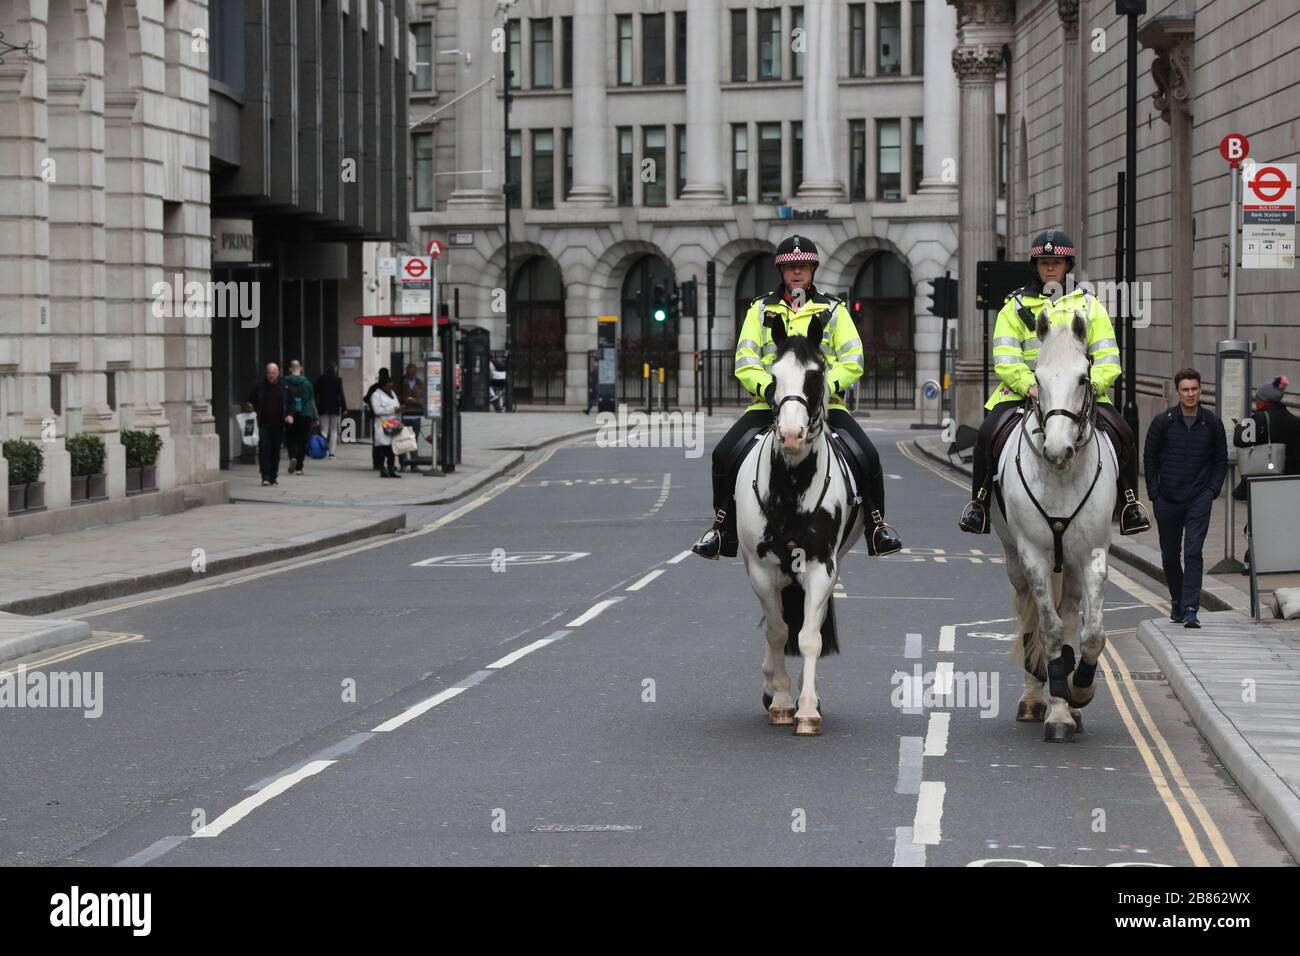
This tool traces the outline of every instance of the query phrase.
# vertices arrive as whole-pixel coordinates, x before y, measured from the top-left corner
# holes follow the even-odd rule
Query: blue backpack
[[[322,459],[326,457],[328,452],[328,444],[327,440],[323,434],[316,432],[310,437],[307,450],[310,458],[317,459]]]

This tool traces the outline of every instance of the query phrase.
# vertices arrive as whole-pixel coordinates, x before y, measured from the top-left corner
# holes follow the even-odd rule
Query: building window
[[[919,192],[924,170],[924,135],[922,118],[912,118],[912,139],[911,162],[912,166],[911,179],[911,193]]]
[[[744,9],[732,9],[731,14],[731,81],[736,82],[745,82],[748,77],[747,57],[748,47],[748,11]]]
[[[522,158],[523,154],[522,135],[519,130],[509,130],[509,137],[510,144],[509,161],[507,172],[507,187],[509,199],[509,208],[520,208],[521,204],[522,178]]]
[[[800,37],[799,48],[806,48],[807,38],[803,33],[804,29],[804,8],[800,6],[792,7],[792,37]],[[792,75],[794,79],[801,79],[804,75],[804,53],[796,50],[792,54]]]
[[[666,83],[666,38],[665,33],[666,25],[664,13],[642,16],[643,61],[643,85],[660,85]]]
[[[411,29],[415,40],[415,60],[416,70],[413,89],[417,91],[427,92],[433,90],[432,61],[432,41],[431,24],[427,23],[414,24]]]
[[[554,208],[554,153],[553,132],[549,130],[532,132],[532,145],[533,149],[532,164],[532,208],[546,209]]]
[[[686,182],[686,125],[676,125],[675,130],[676,160],[676,173],[675,198],[682,198]]]
[[[901,139],[900,120],[877,120],[878,145],[876,198],[882,200],[901,200]]]
[[[758,80],[780,80],[781,74],[782,40],[780,22],[780,10],[758,10]]]
[[[901,68],[900,3],[878,3],[876,8],[877,20],[877,73],[881,75],[898,74]]]
[[[572,88],[573,66],[573,20],[572,16],[561,17],[562,34],[561,43],[562,41],[561,82],[564,89]]]
[[[675,84],[682,85],[686,84],[687,58],[687,13],[678,11],[674,15],[675,69]]]
[[[573,128],[565,128],[562,133],[563,165],[563,181],[561,187],[563,198],[567,200],[573,189]]]
[[[998,115],[999,155],[999,177],[998,198],[1005,199],[1007,195],[1008,156],[1009,151],[1007,133],[1007,117],[1003,115]]]
[[[924,37],[925,33],[924,0],[912,0],[911,33],[912,55],[912,74],[920,76],[924,74]]]
[[[763,203],[775,203],[781,200],[782,147],[781,123],[758,123],[759,201]]]
[[[733,124],[733,202],[738,204],[748,202],[748,132],[746,124]]]
[[[554,86],[553,65],[553,24],[550,18],[532,20],[530,24],[532,64],[532,88],[550,88]]]
[[[210,73],[212,78],[232,88],[242,96],[244,89],[243,6],[233,0],[212,0],[208,5],[208,32]]]
[[[415,180],[415,209],[430,210],[434,204],[433,135],[429,133],[422,133],[414,136]]]
[[[850,156],[850,200],[865,200],[865,164],[866,152],[865,129],[865,120],[851,120],[849,134]]]
[[[618,132],[618,206],[630,206],[633,202],[634,170],[633,139],[633,132],[631,127],[619,127]]]
[[[792,122],[792,193],[797,194],[803,182],[803,122]]]
[[[643,127],[643,161],[650,160],[650,177],[643,187],[643,204],[649,206],[665,206],[667,202],[667,150],[666,127]]]
[[[632,19],[630,15],[619,15],[617,19],[618,41],[617,59],[618,73],[618,85],[632,85]]]
[[[863,2],[849,5],[850,41],[850,54],[849,72],[850,76],[858,77],[865,76],[866,48],[866,21],[865,17],[866,9]]]
[[[522,85],[522,29],[520,20],[516,19],[508,20],[507,29],[508,41],[509,85],[510,89],[520,89]]]

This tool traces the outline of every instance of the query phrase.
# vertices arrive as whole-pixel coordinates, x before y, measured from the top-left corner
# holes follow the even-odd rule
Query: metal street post
[[[1117,302],[1118,313],[1115,317],[1118,321],[1117,333],[1120,337],[1124,361],[1122,378],[1118,385],[1119,390],[1116,399],[1122,408],[1126,408],[1128,384],[1135,376],[1131,346],[1134,340],[1134,333],[1129,320],[1129,296],[1125,293]],[[1118,288],[1125,289],[1125,241],[1126,181],[1125,172],[1121,170],[1117,174],[1115,250],[1115,280]]]
[[[707,412],[711,418],[713,413],[712,371],[712,342],[716,296],[716,270],[714,261],[710,260],[707,264],[706,271],[706,293],[707,327],[705,350],[706,361],[705,370],[705,381]]]
[[[1116,13],[1127,14],[1126,94],[1125,223],[1126,227],[1125,244],[1125,308],[1128,315],[1128,349],[1125,365],[1128,370],[1124,411],[1124,416],[1132,431],[1136,441],[1139,437],[1138,412],[1136,400],[1136,339],[1133,328],[1131,295],[1136,278],[1136,189],[1137,181],[1136,158],[1137,49],[1138,16],[1146,13],[1146,0],[1117,0]]]
[[[506,410],[515,412],[514,393],[513,388],[515,375],[513,326],[511,304],[511,202],[513,185],[510,173],[511,146],[509,124],[513,73],[509,63],[509,43],[503,53],[503,73],[506,79],[503,98],[503,183],[504,205],[505,278],[504,297],[506,328],[506,369],[505,398]]]

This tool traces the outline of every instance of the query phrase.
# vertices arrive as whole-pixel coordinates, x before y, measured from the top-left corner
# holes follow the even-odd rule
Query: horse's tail
[[[1046,660],[1039,630],[1039,616],[1037,606],[1030,592],[1026,592],[1022,605],[1019,596],[1013,591],[1013,605],[1017,613],[1018,631],[1012,642],[1010,657],[1013,662],[1024,664],[1026,671],[1040,674],[1046,671]],[[1059,608],[1061,599],[1063,582],[1061,574],[1052,574],[1052,592],[1054,605]]]
[[[796,582],[785,587],[781,593],[783,619],[787,627],[787,640],[784,651],[787,656],[800,656],[798,636],[804,622],[804,589]],[[833,595],[829,600],[826,614],[821,627],[822,646],[820,658],[839,652],[834,607]]]

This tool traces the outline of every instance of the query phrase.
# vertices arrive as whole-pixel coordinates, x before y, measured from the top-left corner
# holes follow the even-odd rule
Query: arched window
[[[736,284],[735,315],[735,329],[738,334],[750,304],[754,298],[770,293],[781,284],[781,276],[773,262],[773,254],[761,253],[751,257],[741,271]]]
[[[867,260],[859,270],[853,283],[849,305],[852,317],[867,350],[904,351],[913,349],[913,289],[908,268],[900,258],[888,252],[879,252]]]
[[[514,321],[514,338],[516,347],[523,349],[563,349],[565,327],[562,277],[558,265],[550,258],[538,255],[530,258],[513,274],[511,305]]]

